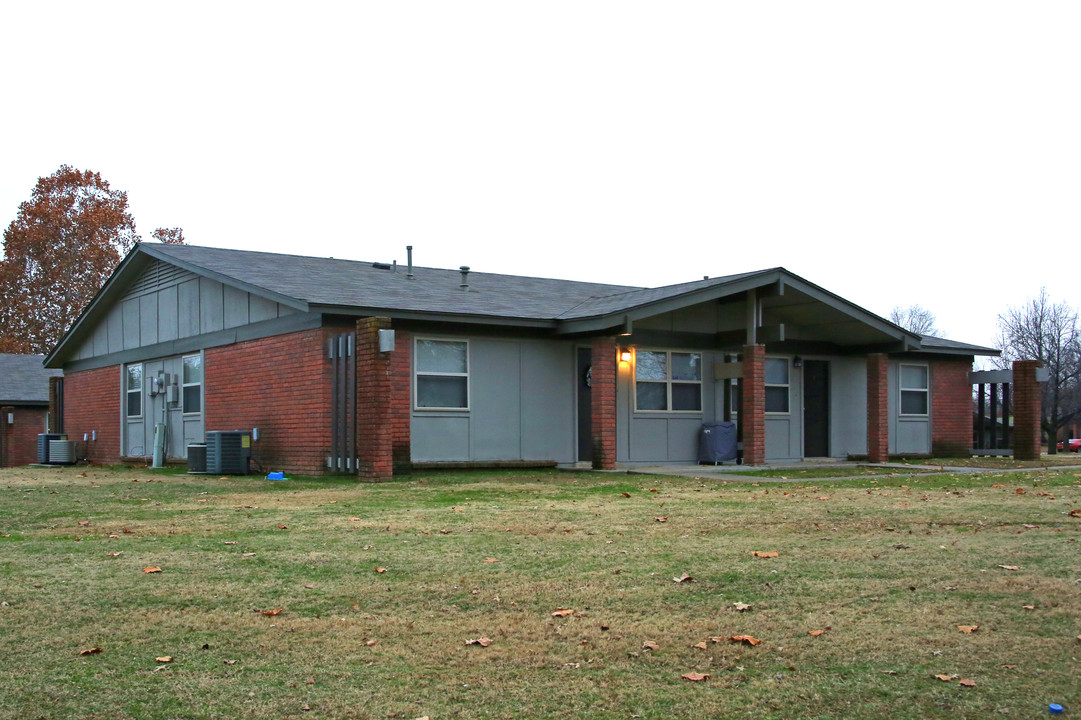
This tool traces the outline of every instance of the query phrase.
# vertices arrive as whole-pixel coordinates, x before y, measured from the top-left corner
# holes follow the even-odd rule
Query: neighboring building
[[[62,376],[62,371],[45,369],[43,365],[44,355],[0,354],[0,467],[11,467],[37,462],[37,435],[48,431],[50,396],[50,378]]]
[[[975,355],[998,355],[998,350],[915,335],[781,268],[648,289],[588,283],[189,246],[145,244],[135,246],[45,362],[65,372],[64,427],[73,438],[94,437],[79,454],[97,463],[151,455],[154,423],[167,423],[167,456],[183,459],[188,444],[203,441],[206,430],[259,429],[251,454],[262,468],[301,473],[346,471],[377,479],[420,463],[592,462],[596,467],[638,463],[695,462],[701,423],[730,418],[740,423],[747,463],[856,455],[883,461],[887,454],[967,455],[973,438],[969,373]]]

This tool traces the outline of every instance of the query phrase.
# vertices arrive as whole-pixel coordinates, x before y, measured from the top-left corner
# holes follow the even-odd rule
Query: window
[[[928,415],[929,399],[928,367],[921,365],[909,365],[901,364],[900,369],[900,389],[901,415]]]
[[[203,378],[202,355],[183,356],[182,397],[183,413],[201,413],[202,386]]]
[[[790,412],[789,397],[790,382],[789,375],[789,362],[787,358],[764,358],[765,412],[770,413],[786,413]]]
[[[142,398],[143,366],[139,364],[127,366],[126,383],[126,416],[130,418],[142,416]]]
[[[636,407],[637,411],[657,411],[700,412],[702,408],[702,354],[659,351],[637,351],[635,355]]]
[[[415,403],[417,409],[469,409],[469,380],[468,343],[464,341],[452,341],[417,339],[415,346]]]

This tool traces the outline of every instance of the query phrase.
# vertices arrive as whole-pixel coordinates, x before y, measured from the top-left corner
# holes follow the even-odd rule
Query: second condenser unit
[[[251,454],[251,431],[233,431],[207,431],[206,436],[206,472],[210,474],[248,474]]]

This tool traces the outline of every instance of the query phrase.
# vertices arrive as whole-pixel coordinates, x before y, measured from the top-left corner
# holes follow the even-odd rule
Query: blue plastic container
[[[1063,706],[1059,704],[1053,703],[1049,705],[1049,712],[1052,714],[1059,714],[1063,713]]]
[[[267,476],[267,480],[285,480],[284,472],[270,472]]]

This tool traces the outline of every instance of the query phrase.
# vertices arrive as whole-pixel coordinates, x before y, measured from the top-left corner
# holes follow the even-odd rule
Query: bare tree
[[[900,326],[909,331],[919,335],[941,336],[935,326],[936,319],[933,313],[917,304],[914,304],[906,308],[896,306],[891,310],[888,319],[895,324]]]
[[[999,336],[998,344],[1003,354],[994,362],[1005,370],[1014,360],[1029,359],[1040,360],[1049,373],[1049,381],[1043,384],[1041,425],[1048,438],[1049,452],[1054,453],[1058,431],[1081,414],[1081,335],[1078,328],[1078,312],[1065,302],[1053,303],[1045,288],[1041,288],[1039,295],[1020,307],[1010,308],[998,316]]]

